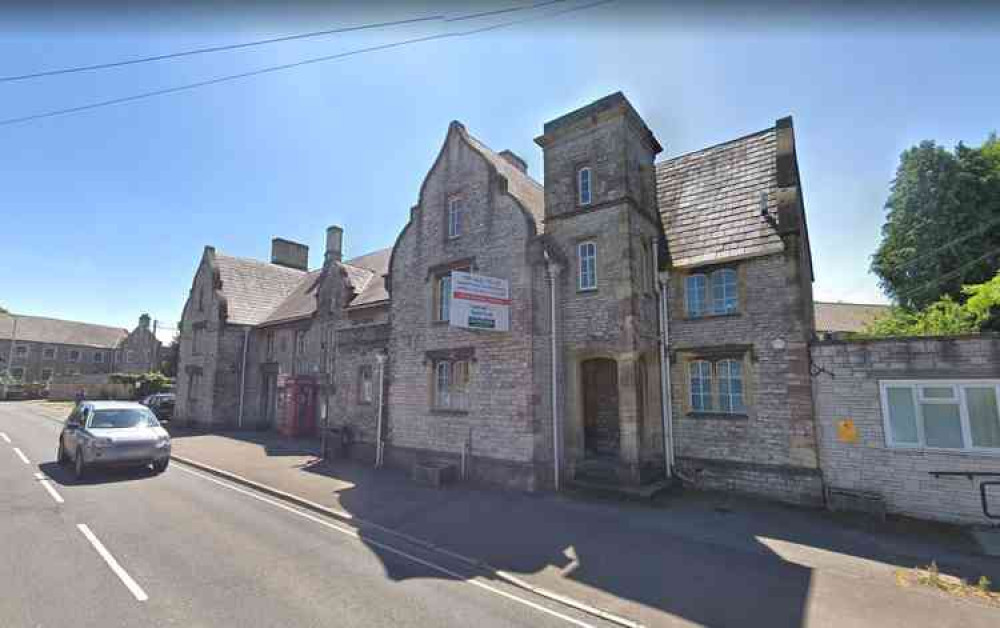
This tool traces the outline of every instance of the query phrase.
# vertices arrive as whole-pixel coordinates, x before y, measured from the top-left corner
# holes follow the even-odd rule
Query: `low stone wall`
[[[948,450],[923,447],[891,447],[887,438],[882,406],[880,383],[895,380],[975,380],[977,384],[991,385],[990,380],[1000,380],[1000,336],[970,336],[945,338],[921,338],[851,341],[828,341],[816,343],[811,348],[814,376],[813,381],[821,464],[827,488],[869,493],[882,498],[888,512],[928,519],[972,524],[995,523],[983,514],[980,493],[981,482],[1000,478],[957,475],[931,475],[936,472],[1000,472],[1000,452]],[[987,492],[991,509],[1000,512],[1000,486]]]
[[[103,399],[128,400],[134,399],[134,387],[125,384],[109,382],[107,374],[100,374],[96,375],[85,375],[63,378],[55,378],[49,385],[49,400],[68,401],[75,400],[79,391],[83,390],[88,400]]]

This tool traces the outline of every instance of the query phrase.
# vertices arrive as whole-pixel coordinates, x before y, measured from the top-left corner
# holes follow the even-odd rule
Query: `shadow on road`
[[[72,467],[68,464],[64,466],[52,461],[39,464],[39,470],[61,486],[74,486],[129,482],[148,478],[155,475],[150,466],[138,467],[97,467],[88,469],[82,480],[77,480],[74,475]]]

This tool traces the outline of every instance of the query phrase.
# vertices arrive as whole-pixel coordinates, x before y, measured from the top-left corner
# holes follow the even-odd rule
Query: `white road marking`
[[[89,528],[86,524],[77,524],[78,528],[81,532],[94,547],[112,570],[129,590],[138,601],[144,601],[148,600],[148,596],[143,590],[120,565],[100,541]]]
[[[594,628],[594,626],[569,616],[550,609],[531,601],[506,592],[484,583],[466,577],[449,569],[415,556],[391,546],[369,539],[363,539],[364,543],[374,546],[412,561],[449,576],[455,579],[524,605],[584,628]],[[274,500],[259,495],[255,493],[178,465],[174,468],[209,481],[262,502],[267,503],[341,533],[360,541],[361,536],[357,531],[338,525]]]
[[[7,434],[3,432],[0,432],[0,438],[2,438],[6,443],[10,444],[11,440]]]
[[[21,450],[20,448],[14,447],[13,450],[22,461],[24,464],[29,465],[31,464],[29,459],[26,456]]]
[[[54,488],[48,478],[43,473],[35,473],[35,477],[57,503],[64,504],[64,500],[58,492]]]

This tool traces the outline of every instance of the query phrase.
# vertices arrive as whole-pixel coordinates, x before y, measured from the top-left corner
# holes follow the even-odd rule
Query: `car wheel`
[[[60,465],[64,465],[68,462],[68,458],[62,439],[60,439],[57,454],[57,463]]]
[[[81,480],[85,478],[86,468],[82,451],[78,449],[76,452],[74,463],[74,474],[77,480]]]
[[[163,473],[167,469],[169,462],[169,457],[160,461],[154,461],[152,465],[154,473],[159,474]]]

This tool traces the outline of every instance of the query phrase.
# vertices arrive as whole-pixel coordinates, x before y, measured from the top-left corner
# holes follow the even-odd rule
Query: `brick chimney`
[[[326,239],[326,250],[324,258],[324,264],[328,264],[332,262],[342,262],[342,249],[343,229],[335,224],[327,228]]]
[[[271,263],[291,268],[305,271],[308,270],[308,246],[295,242],[281,238],[273,238],[271,250]]]
[[[527,162],[519,156],[510,150],[507,149],[499,153],[500,156],[516,168],[523,173],[527,173]]]

